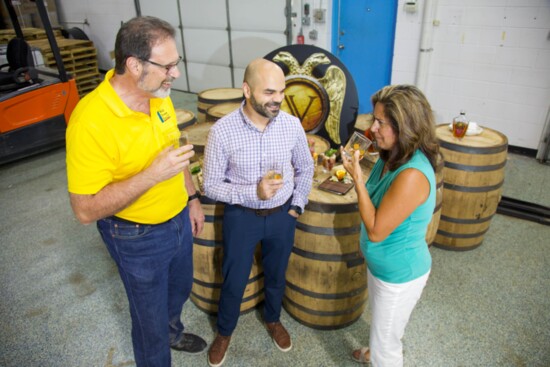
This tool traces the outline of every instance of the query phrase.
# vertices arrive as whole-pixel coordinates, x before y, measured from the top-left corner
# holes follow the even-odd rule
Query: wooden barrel
[[[212,314],[217,314],[222,282],[221,272],[223,255],[222,238],[222,228],[224,204],[211,200],[203,195],[201,202],[205,218],[204,227],[202,233],[194,238],[193,253],[193,286],[190,298],[197,307],[207,313]],[[264,277],[261,262],[261,247],[259,244],[256,249],[248,283],[245,289],[240,309],[241,314],[253,310],[264,298]]]
[[[196,155],[190,160],[194,162],[204,155],[204,151],[210,128],[215,124],[210,122],[206,123],[195,124],[188,127],[184,129],[188,134],[190,143],[193,144]]]
[[[442,202],[443,196],[443,176],[444,162],[443,157],[439,153],[435,172],[436,182],[436,204],[433,213],[431,221],[428,226],[426,237],[426,241],[429,247],[433,243],[439,224],[441,213]]]
[[[306,134],[306,139],[307,137],[308,142],[313,142],[314,151],[319,154],[326,152],[330,147],[330,145],[329,141],[322,137],[317,135],[311,134]]]
[[[356,321],[363,313],[367,298],[367,288],[366,265],[359,248],[359,236],[361,219],[358,212],[357,197],[353,189],[345,195],[337,195],[314,188],[310,191],[309,200],[304,212],[298,219],[295,238],[295,245],[291,254],[286,274],[286,286],[283,304],[286,311],[299,322],[309,327],[317,329],[336,329],[345,327]],[[321,179],[328,177],[327,173]]]
[[[203,91],[198,94],[197,110],[198,114],[198,121],[203,123],[206,119],[206,115],[208,108],[214,105],[229,102],[241,102],[244,97],[242,89],[238,88],[215,88]]]
[[[224,102],[226,103],[217,104],[212,106],[207,109],[206,116],[206,122],[214,122],[228,114],[239,108],[241,104],[240,102]]]
[[[440,221],[433,245],[440,248],[451,250],[471,250],[481,245],[484,235],[488,230],[492,218],[496,212],[501,196],[507,153],[508,138],[500,132],[488,128],[484,128],[480,135],[466,136],[460,140],[454,137],[447,123],[436,127],[436,133],[439,140],[444,161],[443,180],[443,197]]]
[[[175,110],[177,117],[177,121],[178,127],[180,130],[188,127],[196,123],[196,118],[193,112],[185,109],[175,109]]]

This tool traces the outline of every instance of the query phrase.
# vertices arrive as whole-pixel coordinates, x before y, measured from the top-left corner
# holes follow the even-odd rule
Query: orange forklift
[[[0,66],[0,165],[64,145],[66,126],[73,110],[79,100],[75,79],[66,72],[43,0],[34,0],[57,66],[57,70],[46,67],[35,67],[31,50],[28,44],[24,39],[23,33],[11,0],[4,0],[7,9],[15,32],[16,36],[8,42],[6,52],[7,64]]]

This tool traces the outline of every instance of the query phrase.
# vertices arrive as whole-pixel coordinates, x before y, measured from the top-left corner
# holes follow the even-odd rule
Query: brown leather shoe
[[[208,352],[208,362],[209,366],[214,367],[218,367],[222,365],[225,361],[226,353],[230,343],[231,336],[223,336],[217,333],[217,335],[213,343],[212,343]]]
[[[291,338],[288,332],[280,322],[276,322],[272,323],[266,323],[267,329],[271,336],[277,348],[283,352],[287,352],[291,350],[292,346]]]

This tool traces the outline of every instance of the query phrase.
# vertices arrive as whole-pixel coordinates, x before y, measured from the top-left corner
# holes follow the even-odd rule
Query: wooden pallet
[[[46,33],[43,29],[35,28],[22,28],[23,35],[25,40],[30,40],[47,39]],[[8,43],[11,39],[16,37],[15,31],[12,29],[2,29],[0,32],[0,44]],[[61,37],[61,32],[58,28],[53,30],[55,37]]]
[[[75,77],[80,96],[82,97],[97,86],[100,81],[100,77],[98,69],[97,55],[97,51],[92,42],[87,40],[80,40],[60,38],[56,38],[60,52],[61,57],[67,71]],[[29,44],[40,49],[43,55],[45,65],[51,67],[55,67],[56,63],[51,49],[47,40],[30,40]]]

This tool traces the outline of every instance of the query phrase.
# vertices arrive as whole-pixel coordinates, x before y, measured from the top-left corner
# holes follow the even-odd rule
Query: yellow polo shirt
[[[128,179],[147,168],[161,151],[173,142],[174,136],[178,135],[176,114],[170,98],[155,98],[150,100],[150,115],[134,111],[125,105],[116,93],[109,82],[115,71],[110,70],[101,84],[79,102],[72,114],[68,126],[66,135],[68,191],[72,193],[85,195],[95,194],[108,184]],[[147,224],[157,224],[167,221],[179,213],[187,203],[187,194],[184,183],[184,174],[180,173],[172,178],[155,185],[128,207],[116,214],[119,217],[135,222]]]

